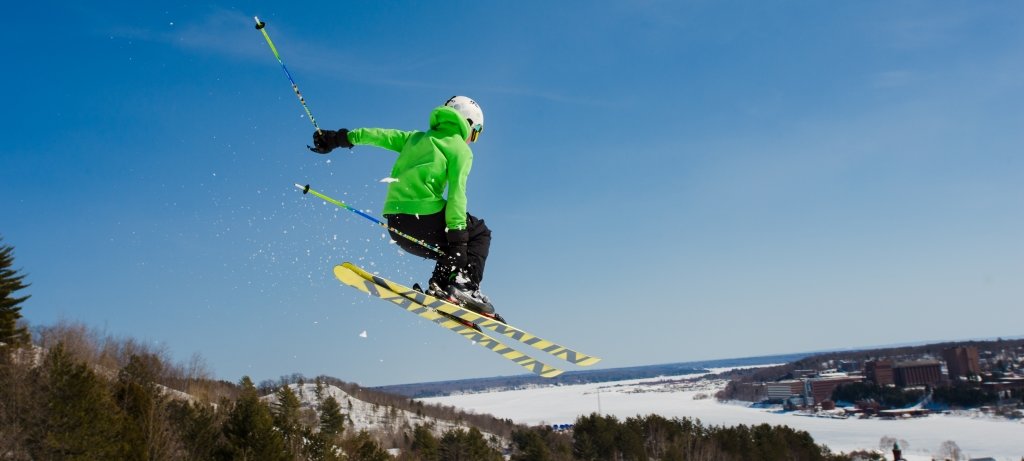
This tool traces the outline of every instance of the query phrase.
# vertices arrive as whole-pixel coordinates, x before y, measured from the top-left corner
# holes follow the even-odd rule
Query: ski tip
[[[344,275],[353,274],[359,277],[364,278],[362,274],[358,273],[362,270],[348,262],[333,266],[333,272],[336,277],[340,278]]]

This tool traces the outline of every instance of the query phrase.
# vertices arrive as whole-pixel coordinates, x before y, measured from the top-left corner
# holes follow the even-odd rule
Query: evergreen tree
[[[318,402],[322,402],[324,398],[324,392],[325,388],[321,377],[319,375],[315,380],[315,397]]]
[[[333,437],[341,436],[344,430],[345,417],[341,413],[341,404],[332,396],[328,396],[321,405],[320,412],[320,420],[319,429],[320,433]]]
[[[440,461],[440,443],[433,434],[431,425],[423,425],[417,424],[414,429],[411,450],[421,461]]]
[[[474,427],[467,431],[460,429],[453,429],[445,432],[440,441],[439,451],[441,459],[448,461],[502,461],[503,457],[500,453],[489,446],[480,431]]]
[[[25,425],[25,421],[34,419],[27,416],[38,413],[41,409],[42,405],[36,391],[38,387],[32,378],[33,374],[27,364],[14,361],[4,360],[10,358],[5,354],[0,354],[0,448],[3,454],[0,458],[14,460],[30,459],[26,445],[26,439],[30,426]]]
[[[18,321],[21,317],[21,304],[31,296],[14,297],[14,293],[29,286],[22,282],[26,275],[19,275],[17,270],[12,269],[13,263],[13,247],[2,244],[2,238],[0,238],[0,353],[4,347],[11,346],[15,347],[30,344],[30,336],[26,327],[18,327]]]
[[[614,459],[618,457],[619,451],[617,441],[620,424],[617,418],[613,416],[603,416],[593,412],[590,416],[579,416],[574,426],[574,433],[573,452],[578,459],[587,460],[593,460]]]
[[[157,386],[157,370],[163,366],[157,357],[152,355],[132,355],[127,365],[120,371],[114,390],[115,401],[124,414],[122,436],[127,446],[126,460],[147,460],[168,459],[177,446],[171,432],[167,411],[168,400]]]
[[[50,350],[42,366],[35,370],[36,379],[40,386],[38,398],[43,402],[43,409],[38,414],[25,415],[33,420],[25,422],[30,431],[28,445],[33,459],[89,460],[110,459],[123,459],[125,452],[120,431],[121,413],[112,398],[107,384],[84,364],[75,362],[61,343]]]
[[[379,445],[366,430],[362,430],[353,437],[346,440],[343,445],[346,453],[349,456],[345,459],[352,461],[386,461],[392,459],[390,455],[384,450]]]
[[[315,433],[306,434],[309,441],[306,451],[308,458],[312,461],[329,461],[339,459],[338,453],[340,448],[341,435],[344,429],[344,417],[340,411],[340,405],[332,395],[322,399],[318,429]],[[322,392],[318,392],[322,397]]]
[[[542,436],[534,430],[526,429],[513,431],[512,440],[515,447],[515,452],[511,457],[511,461],[550,461],[552,458],[550,451]]]
[[[221,430],[223,418],[209,405],[189,402],[182,400],[169,402],[169,419],[177,434],[182,450],[180,454],[181,459],[185,461],[205,461],[218,458],[219,453],[226,451]]]
[[[513,444],[515,451],[512,456],[514,460],[543,459],[554,461],[569,461],[574,460],[573,453],[572,436],[566,433],[558,432],[547,426],[539,426],[528,430],[537,436],[537,438],[523,434],[518,431],[513,431]],[[540,448],[535,445],[538,441],[543,444],[544,448]],[[523,453],[528,453],[524,457]]]
[[[279,429],[290,452],[296,454],[301,453],[304,432],[300,421],[301,403],[298,398],[288,385],[283,385],[275,394],[277,400],[273,405],[273,412],[274,426]]]
[[[273,417],[270,410],[259,398],[255,387],[250,378],[246,375],[241,381],[242,390],[224,425],[223,430],[232,459],[282,461],[289,459],[281,433],[274,428]]]

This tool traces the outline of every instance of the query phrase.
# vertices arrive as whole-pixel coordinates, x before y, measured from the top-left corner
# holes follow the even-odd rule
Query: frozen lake
[[[578,415],[598,412],[623,419],[638,415],[657,414],[667,417],[686,417],[698,419],[705,425],[754,425],[763,423],[782,425],[809,432],[817,442],[829,446],[834,452],[864,449],[879,449],[879,442],[884,436],[906,441],[903,456],[910,460],[931,460],[943,442],[952,440],[970,457],[991,457],[1001,460],[1020,461],[1024,455],[1024,423],[974,415],[938,415],[902,420],[860,419],[836,419],[802,416],[774,409],[752,408],[740,403],[722,403],[713,398],[714,393],[724,387],[726,381],[716,380],[685,381],[691,376],[685,376],[567,386],[545,387],[420,399],[425,402],[449,405],[478,413],[485,413],[528,425],[573,423]]]

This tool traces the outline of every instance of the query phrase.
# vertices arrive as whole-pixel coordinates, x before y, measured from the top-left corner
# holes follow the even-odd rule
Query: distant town
[[[830,354],[812,356],[787,365],[739,373],[718,398],[744,400],[770,405],[781,405],[788,410],[800,411],[806,414],[839,418],[858,417],[905,418],[958,409],[979,409],[985,412],[1016,419],[1024,417],[1024,341],[998,341],[936,345]]]

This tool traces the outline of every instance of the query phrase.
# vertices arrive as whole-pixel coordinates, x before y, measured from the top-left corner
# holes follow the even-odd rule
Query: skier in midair
[[[477,141],[483,129],[484,118],[480,106],[467,96],[455,96],[431,112],[428,131],[405,131],[393,129],[371,128],[321,130],[313,133],[314,152],[326,154],[339,147],[351,148],[357,145],[372,145],[399,153],[392,170],[383,212],[390,227],[440,248],[445,254],[439,255],[391,232],[393,239],[408,253],[437,261],[428,283],[427,294],[467,307],[486,315],[495,317],[494,307],[480,289],[492,234],[484,221],[467,212],[466,187],[474,156],[469,144]]]

